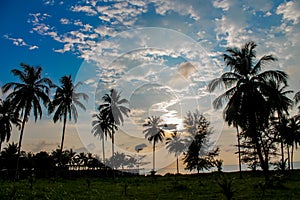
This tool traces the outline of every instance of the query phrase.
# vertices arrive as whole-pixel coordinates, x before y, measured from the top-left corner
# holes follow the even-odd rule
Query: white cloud
[[[96,12],[91,6],[85,6],[75,5],[77,6],[72,6],[71,9],[73,12],[83,12],[90,16],[96,15],[97,14],[97,10]]]
[[[166,15],[168,12],[173,11],[179,14],[184,16],[188,16],[193,19],[196,20],[200,20],[200,16],[198,11],[192,6],[194,5],[187,5],[185,1],[175,0],[167,0],[163,1],[157,0],[151,0],[149,1],[155,4],[156,11],[157,13],[162,15]]]
[[[228,11],[230,7],[229,1],[227,0],[216,0],[213,2],[213,6],[217,8],[220,8],[224,11]]]
[[[95,33],[99,34],[102,37],[107,37],[105,36],[112,37],[113,37],[117,35],[119,33],[112,28],[105,26],[100,26],[98,27],[95,29],[94,28]]]
[[[38,49],[39,47],[35,45],[34,46],[30,46],[29,49],[30,50]]]
[[[14,38],[7,36],[9,35],[4,35],[4,38],[8,40],[13,41],[13,44],[16,46],[23,46],[28,47],[29,51],[30,50],[38,49],[39,47],[35,45],[30,45],[25,42],[22,38]]]
[[[265,13],[267,14],[264,15],[264,17],[269,17],[273,14],[269,11]]]
[[[298,19],[300,16],[300,5],[299,1],[289,1],[284,3],[283,3],[279,5],[276,11],[276,14],[280,15],[281,14],[283,15],[283,19],[289,21],[290,21],[294,24],[298,24]]]
[[[43,13],[29,13],[29,16],[28,23],[35,23],[33,24],[40,23],[42,21],[43,21],[48,18],[52,16],[46,13],[41,14]]]
[[[218,42],[219,41],[226,41],[226,46],[239,46],[244,43],[250,40],[250,38],[251,32],[246,31],[247,25],[247,24],[245,20],[245,16],[243,15],[237,16],[239,15],[241,11],[237,11],[233,13],[231,13],[228,15],[224,15],[220,18],[215,19],[216,26],[215,30]]]
[[[70,24],[70,20],[66,18],[61,18],[60,20],[61,24]]]

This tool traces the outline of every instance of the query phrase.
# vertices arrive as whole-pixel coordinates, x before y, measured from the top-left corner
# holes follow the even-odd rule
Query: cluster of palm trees
[[[253,42],[249,42],[240,48],[227,48],[226,52],[223,57],[228,70],[219,77],[211,81],[208,87],[212,93],[218,86],[224,86],[227,90],[213,101],[214,108],[222,108],[225,103],[224,112],[224,119],[228,124],[237,128],[238,147],[241,148],[240,140],[242,139],[250,143],[253,149],[254,155],[258,157],[259,164],[264,173],[266,180],[270,177],[268,176],[270,157],[270,151],[277,141],[281,142],[282,156],[284,155],[283,148],[284,143],[291,145],[300,142],[299,135],[299,117],[291,117],[295,122],[290,124],[296,125],[290,135],[294,138],[289,140],[284,139],[288,133],[286,130],[282,131],[277,130],[275,135],[271,125],[275,119],[278,129],[278,123],[282,126],[284,119],[289,117],[289,111],[295,103],[287,96],[293,91],[287,90],[287,83],[288,75],[284,72],[280,70],[269,70],[263,71],[264,66],[277,60],[273,55],[263,55],[260,59],[256,60],[256,53],[255,49],[257,45]],[[300,95],[298,91],[295,96],[296,104],[299,100]],[[239,148],[238,150],[239,154],[242,152]],[[281,161],[284,162],[283,156]]]
[[[130,102],[126,99],[121,97],[121,92],[119,92],[115,89],[111,89],[109,94],[105,94],[102,98],[104,103],[98,106],[98,113],[92,115],[94,119],[92,122],[92,129],[91,131],[93,135],[99,137],[102,141],[102,145],[103,161],[105,165],[105,147],[104,140],[109,136],[112,142],[112,157],[110,165],[114,168],[115,166],[114,160],[115,156],[114,148],[115,140],[115,134],[118,129],[118,126],[123,125],[124,121],[124,114],[127,118],[129,115],[130,109],[122,104],[127,104]]]
[[[8,94],[5,100],[1,102],[1,143],[6,140],[8,141],[10,137],[12,129],[12,124],[14,124],[21,129],[18,145],[18,153],[16,171],[16,178],[18,178],[19,160],[21,152],[22,142],[25,126],[32,112],[35,120],[42,117],[43,111],[41,104],[41,102],[49,113],[54,113],[53,120],[55,122],[63,120],[63,130],[60,151],[62,153],[64,140],[67,118],[76,120],[78,115],[76,105],[85,110],[85,106],[79,101],[82,98],[87,101],[88,97],[85,93],[77,93],[76,90],[81,83],[74,85],[71,76],[63,76],[60,80],[61,86],[54,85],[49,78],[42,77],[42,67],[31,66],[23,63],[21,63],[22,70],[16,69],[10,71],[18,78],[20,82],[11,82],[2,86],[2,91]],[[50,99],[50,88],[56,88],[56,91],[53,100]]]
[[[230,125],[234,126],[237,131],[239,160],[240,167],[241,156],[253,156],[257,158],[267,180],[271,155],[276,155],[276,148],[279,144],[281,151],[281,164],[285,162],[285,147],[288,152],[288,164],[292,168],[294,148],[300,143],[300,115],[289,117],[290,109],[300,101],[300,91],[295,94],[294,101],[287,96],[293,92],[287,89],[288,74],[280,70],[263,70],[265,65],[277,61],[273,55],[265,55],[257,60],[255,48],[258,46],[253,42],[249,42],[240,48],[227,48],[226,52],[223,57],[228,70],[219,77],[211,81],[208,88],[211,93],[220,86],[224,86],[227,90],[213,101],[213,106],[218,109],[224,107],[224,120]],[[60,150],[62,154],[67,120],[77,120],[78,115],[77,106],[85,111],[85,107],[81,100],[88,101],[88,95],[81,92],[76,92],[81,83],[74,84],[71,76],[63,76],[60,80],[60,86],[54,85],[49,78],[42,77],[42,68],[21,63],[22,70],[13,69],[12,73],[18,78],[20,82],[11,82],[2,86],[2,91],[7,94],[6,100],[0,100],[0,150],[2,142],[9,141],[13,125],[20,129],[20,135],[18,145],[18,161],[21,153],[22,142],[25,126],[32,113],[35,121],[42,117],[43,111],[42,104],[49,114],[53,114],[53,120],[56,124],[58,120],[63,122],[62,135]],[[123,105],[129,103],[127,99],[121,97],[121,93],[112,88],[109,93],[102,96],[103,104],[99,105],[97,111],[93,116],[92,127],[92,135],[99,137],[102,141],[103,162],[105,162],[105,145],[104,140],[109,136],[112,142],[112,157],[111,164],[114,169],[114,153],[115,134],[119,127],[129,115],[130,109]],[[167,128],[159,116],[151,116],[145,121],[143,134],[152,143],[153,153],[153,168],[151,172],[155,173],[155,148],[157,143],[163,141]],[[177,160],[177,172],[179,172],[178,165],[178,158],[182,152],[187,151],[186,142],[180,136],[180,132],[174,131],[166,141],[166,146],[170,152],[174,153]],[[187,132],[193,133],[197,132],[197,128],[190,120],[185,120]],[[55,96],[50,99],[51,88],[55,88]],[[252,150],[251,154],[240,149],[244,147]],[[197,114],[187,113],[187,118],[193,118]],[[18,163],[17,165],[16,178],[18,175]]]
[[[99,159],[94,155],[90,153],[83,153],[85,152],[77,153],[72,150],[72,149],[61,152],[59,148],[50,153],[44,152],[46,151],[41,151],[35,154],[31,153],[27,153],[24,151],[21,152],[20,164],[20,168],[25,169],[28,173],[32,173],[33,168],[35,176],[40,177],[49,177],[54,176],[57,167],[60,166],[64,171],[70,169],[73,171],[79,171],[102,170],[104,173],[104,169],[109,169],[101,163]],[[0,175],[11,177],[11,173],[15,167],[15,163],[17,159],[18,155],[18,145],[15,143],[10,143],[2,150],[0,158],[2,165],[0,165],[0,170],[5,169],[7,174],[3,173]]]
[[[199,174],[199,170],[208,169],[212,167],[217,166],[216,162],[222,161],[214,158],[218,156],[219,148],[210,151],[210,146],[209,135],[212,134],[212,130],[210,128],[210,122],[206,120],[203,114],[202,114],[197,110],[194,112],[188,111],[183,121],[184,125],[184,130],[180,131],[176,130],[173,125],[164,124],[162,119],[158,116],[152,116],[147,118],[146,122],[143,126],[146,128],[143,132],[148,141],[152,143],[153,155],[153,166],[151,174],[155,174],[155,150],[157,142],[163,142],[166,136],[165,146],[169,153],[173,153],[176,159],[176,167],[177,175],[179,172],[179,158],[182,154],[186,156],[184,156],[183,160],[186,165],[186,169],[192,171],[196,168]]]

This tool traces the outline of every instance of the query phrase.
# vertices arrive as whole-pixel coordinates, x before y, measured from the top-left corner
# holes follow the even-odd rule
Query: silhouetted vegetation
[[[225,86],[226,91],[214,100],[213,106],[217,109],[224,108],[223,115],[226,122],[236,128],[239,163],[247,163],[252,172],[243,172],[244,179],[236,179],[237,173],[222,173],[223,160],[218,157],[220,148],[212,149],[210,139],[212,128],[204,115],[197,110],[188,112],[183,120],[184,129],[179,131],[174,124],[170,125],[164,123],[160,116],[154,116],[148,117],[143,125],[145,137],[152,144],[153,156],[153,167],[150,173],[154,176],[151,181],[146,177],[139,176],[136,169],[142,164],[136,157],[114,151],[115,139],[117,128],[124,123],[124,116],[128,117],[130,109],[123,105],[130,102],[126,99],[121,97],[121,92],[112,89],[102,97],[102,103],[98,105],[97,112],[93,114],[91,133],[102,141],[102,160],[96,155],[89,153],[77,153],[72,150],[63,150],[64,139],[67,119],[76,121],[78,116],[76,105],[85,110],[85,106],[80,102],[81,98],[87,101],[88,97],[85,93],[77,93],[76,89],[81,83],[73,84],[71,76],[63,76],[60,81],[61,86],[55,86],[50,79],[42,77],[42,67],[37,67],[21,64],[21,70],[13,69],[12,72],[20,81],[5,84],[2,89],[7,95],[6,99],[0,101],[0,151],[2,142],[9,142],[13,127],[20,128],[19,143],[7,143],[0,155],[0,175],[2,183],[0,190],[0,199],[28,199],[99,198],[99,194],[105,199],[117,199],[129,197],[133,199],[169,199],[173,198],[190,199],[219,199],[223,197],[227,199],[257,199],[262,198],[295,199],[300,196],[300,174],[293,166],[294,152],[300,143],[300,115],[290,116],[290,111],[300,100],[300,92],[295,93],[294,102],[287,96],[293,91],[288,90],[288,76],[284,71],[276,70],[262,71],[265,65],[277,61],[273,55],[265,55],[257,60],[255,49],[257,45],[253,42],[249,42],[240,48],[232,47],[227,48],[223,57],[228,70],[218,78],[211,81],[208,88],[211,93],[219,86]],[[49,153],[44,151],[33,153],[22,151],[21,147],[25,126],[32,113],[36,122],[43,115],[41,104],[53,114],[53,122],[63,121],[62,138],[59,148]],[[177,167],[177,176],[170,175],[163,177],[155,174],[155,149],[158,142],[165,142],[167,150],[175,155]],[[183,153],[185,169],[192,171],[197,170],[197,175],[180,175],[178,162]],[[112,158],[105,158],[104,141],[108,135],[112,141]],[[209,170],[212,168],[217,169],[219,173],[212,173],[200,174],[201,170]],[[55,95],[51,101],[50,88],[55,88]],[[294,170],[291,176],[285,172],[286,170]],[[271,164],[275,165],[275,171],[269,170]],[[119,179],[107,179],[107,177],[123,177]],[[8,180],[22,179],[13,183]]]
[[[228,124],[237,128],[240,127],[242,131],[240,134],[245,143],[237,145],[240,147],[245,147],[243,154],[247,157],[242,160],[252,163],[252,167],[260,166],[264,173],[265,179],[269,179],[269,171],[270,157],[277,149],[275,144],[279,142],[281,147],[282,165],[284,161],[284,141],[287,132],[277,130],[275,133],[270,127],[272,120],[276,117],[278,123],[282,126],[284,122],[284,118],[289,115],[289,110],[294,102],[286,96],[293,91],[286,90],[288,76],[284,71],[276,70],[270,70],[262,71],[265,64],[271,63],[277,60],[273,55],[263,55],[260,59],[256,60],[256,53],[255,49],[257,45],[253,42],[249,42],[240,48],[234,47],[227,48],[226,52],[223,56],[226,65],[230,70],[222,74],[220,78],[215,79],[211,81],[208,87],[211,92],[223,84],[226,88],[226,92],[222,94],[214,100],[213,104],[216,109],[221,108],[227,102],[224,111],[224,119]],[[240,138],[238,132],[238,143]]]

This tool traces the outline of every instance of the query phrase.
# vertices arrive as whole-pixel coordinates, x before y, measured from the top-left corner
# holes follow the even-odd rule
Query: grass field
[[[278,174],[273,175],[269,184],[265,184],[262,176],[248,172],[243,172],[243,177],[241,180],[238,173],[224,173],[221,177],[218,173],[213,173],[198,175],[177,175],[146,177],[119,177],[114,179],[110,178],[90,178],[68,179],[27,179],[15,182],[4,180],[0,180],[0,199],[56,199],[54,200],[64,199],[140,199],[144,200],[149,199],[217,199],[226,199],[225,193],[229,196],[233,195],[233,199],[300,199],[300,171],[295,171],[285,176]]]

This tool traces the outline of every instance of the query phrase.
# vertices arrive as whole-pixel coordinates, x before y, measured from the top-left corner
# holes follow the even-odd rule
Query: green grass
[[[29,180],[22,180],[15,182],[4,180],[0,180],[0,199],[55,199],[55,200],[64,199],[138,199],[144,200],[149,199],[215,199],[226,199],[224,193],[232,192],[234,199],[300,199],[300,171],[296,171],[291,174],[283,176],[279,175],[272,176],[272,181],[268,184],[264,184],[264,178],[260,176],[254,176],[252,172],[243,172],[243,178],[239,179],[239,173],[226,173],[220,178],[217,173],[205,174],[198,176],[192,175],[145,177],[121,177],[113,179],[109,178],[95,178],[89,179],[85,178],[75,179],[37,179],[33,180],[32,188]],[[221,186],[225,186],[223,190]]]

